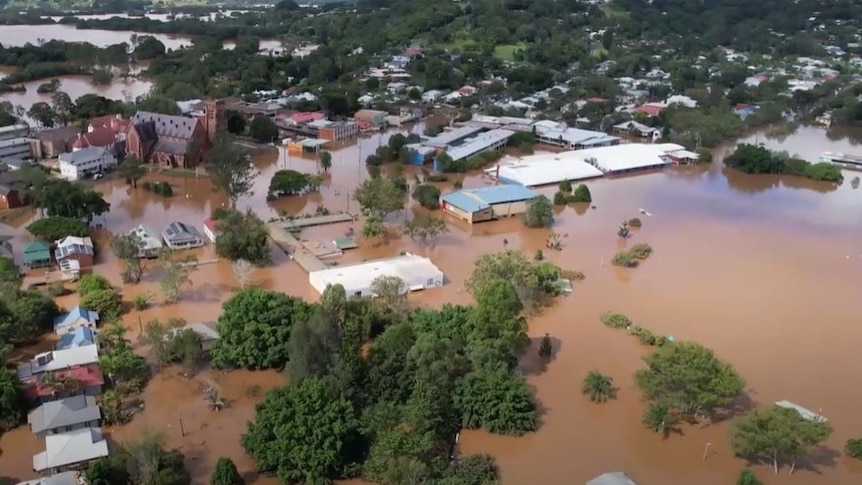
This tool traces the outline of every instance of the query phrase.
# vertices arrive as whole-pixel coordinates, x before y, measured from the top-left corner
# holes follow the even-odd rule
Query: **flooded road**
[[[710,167],[692,167],[589,182],[596,210],[572,207],[558,209],[554,230],[564,236],[562,252],[545,252],[547,258],[564,268],[584,271],[587,280],[576,284],[574,293],[529,322],[534,339],[549,332],[556,344],[554,358],[545,370],[538,365],[533,345],[521,365],[541,407],[541,430],[521,438],[508,438],[477,431],[462,434],[461,452],[494,454],[500,466],[504,484],[534,484],[538,473],[546,484],[578,484],[606,471],[623,470],[643,485],[687,483],[705,485],[733,483],[745,463],[732,456],[727,443],[727,423],[689,427],[665,440],[646,430],[640,422],[645,406],[631,378],[646,351],[630,335],[604,327],[597,317],[606,310],[620,311],[655,332],[701,342],[732,363],[746,380],[753,400],[762,407],[784,398],[824,414],[836,430],[826,444],[837,453],[847,438],[862,436],[858,412],[862,395],[855,384],[862,379],[862,359],[856,345],[862,338],[858,292],[862,258],[862,191],[851,188],[852,171],[840,188],[798,179],[747,176],[725,170],[717,163]],[[155,377],[144,393],[146,409],[129,424],[111,431],[111,437],[123,442],[148,425],[163,430],[173,446],[181,446],[197,483],[206,483],[217,456],[230,456],[250,483],[270,485],[276,481],[255,478],[252,461],[242,453],[238,439],[258,397],[246,389],[257,384],[262,390],[284,382],[278,373],[202,373],[188,380],[171,369]],[[531,255],[544,246],[548,230],[524,228],[519,219],[465,226],[454,223],[434,248],[419,248],[407,238],[394,238],[385,244],[348,251],[339,261],[354,261],[412,251],[430,256],[451,281],[441,289],[410,296],[415,305],[438,306],[446,302],[470,303],[462,284],[478,255],[508,247]],[[374,135],[354,147],[333,151],[333,164],[320,193],[268,203],[263,200],[272,173],[281,167],[316,173],[315,157],[288,157],[274,148],[254,158],[260,172],[253,196],[239,203],[267,219],[280,214],[312,213],[321,204],[333,211],[358,209],[349,192],[368,174],[362,160],[387,138]],[[159,231],[172,219],[199,225],[225,198],[212,192],[208,178],[172,178],[175,196],[168,200],[110,179],[97,185],[113,206],[96,238],[103,248],[109,232],[125,231],[141,222]],[[143,283],[123,288],[124,301],[146,290],[156,295],[154,307],[123,317],[134,341],[141,321],[179,317],[198,322],[217,319],[221,303],[238,288],[227,261],[199,266],[177,304],[162,304],[155,270],[149,269]],[[755,467],[762,481],[769,485],[859,484],[862,480],[862,466],[832,453],[817,458],[819,472],[803,469],[774,477],[769,467]],[[254,284],[310,299],[318,298],[301,269],[275,249],[272,266],[255,271]],[[29,458],[40,444],[21,427],[0,437],[0,476],[30,477]],[[616,230],[621,220],[641,216],[644,225],[628,243],[648,242],[656,251],[649,261],[633,271],[607,265],[619,246]],[[812,145],[812,157],[826,150],[852,152],[854,146],[831,143],[823,131],[802,128],[779,145],[792,154]],[[580,380],[591,369],[613,376],[619,399],[598,406],[580,395]],[[232,402],[221,414],[207,410],[200,386],[215,386]],[[108,249],[101,250],[96,270],[119,285],[119,265]],[[332,239],[349,231],[350,223],[304,230],[306,239]],[[25,239],[20,228],[3,226],[0,233],[14,235],[17,249]],[[465,187],[481,186],[485,182],[474,175],[464,178]],[[200,260],[213,258],[212,246],[198,250]],[[67,307],[78,301],[74,294],[60,302]],[[404,176],[412,180],[414,168],[406,167]],[[652,212],[651,218],[638,214],[639,207]],[[178,431],[180,415],[188,434]],[[388,222],[398,223],[405,215],[394,215]],[[556,188],[540,189],[550,196]],[[702,460],[708,442],[710,454]]]
[[[129,77],[125,79],[116,76],[109,85],[94,85],[91,81],[92,76],[86,75],[57,76],[61,83],[59,90],[68,94],[73,101],[86,94],[95,94],[109,99],[127,102],[134,102],[137,97],[148,94],[153,83],[143,78]],[[23,92],[8,92],[0,94],[0,101],[8,101],[15,106],[19,105],[27,109],[37,102],[46,102],[50,104],[53,93],[38,93],[37,89],[40,85],[49,81],[49,78],[22,83],[27,89]],[[8,69],[0,69],[0,72],[7,71]]]

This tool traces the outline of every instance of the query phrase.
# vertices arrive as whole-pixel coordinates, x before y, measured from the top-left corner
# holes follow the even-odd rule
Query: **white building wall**
[[[109,151],[105,151],[97,155],[83,159],[64,160],[61,155],[59,165],[61,175],[68,179],[75,180],[82,178],[85,174],[98,172],[112,167],[117,164],[115,158]]]

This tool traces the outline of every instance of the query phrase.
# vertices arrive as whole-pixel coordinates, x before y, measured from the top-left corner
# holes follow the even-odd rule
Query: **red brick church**
[[[126,155],[136,157],[140,160],[170,167],[193,168],[202,162],[203,156],[210,147],[217,132],[226,128],[226,117],[223,100],[206,100],[204,104],[204,117],[190,117],[170,115],[148,112],[137,112],[131,119],[126,132]]]

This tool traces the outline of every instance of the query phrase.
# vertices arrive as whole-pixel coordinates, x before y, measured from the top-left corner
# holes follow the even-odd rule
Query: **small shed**
[[[25,245],[23,250],[24,264],[30,269],[42,268],[52,266],[51,247],[46,241],[35,241]]]

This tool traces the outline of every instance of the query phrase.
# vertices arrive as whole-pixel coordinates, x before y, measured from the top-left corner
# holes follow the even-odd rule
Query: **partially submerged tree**
[[[440,201],[439,201],[441,194],[440,190],[435,186],[431,184],[420,184],[415,187],[412,194],[412,199],[427,209],[432,210],[440,209]]]
[[[245,482],[238,472],[234,463],[230,458],[224,457],[219,457],[210,479],[210,485],[245,485]]]
[[[274,199],[283,196],[288,196],[299,195],[309,187],[309,175],[293,170],[278,170],[273,175],[270,181],[267,196],[268,199]]]
[[[332,165],[332,156],[330,152],[326,151],[322,151],[319,155],[319,161],[320,165],[324,172],[327,172]]]
[[[242,259],[257,265],[262,265],[268,263],[270,258],[269,233],[263,221],[249,210],[245,214],[235,211],[228,211],[224,214],[221,214],[216,223],[216,227],[219,234],[216,240],[216,251],[218,255],[234,261]]]
[[[191,273],[196,269],[197,258],[192,254],[183,255],[168,248],[163,248],[159,255],[158,264],[161,271],[159,279],[159,284],[162,291],[164,300],[169,303],[177,301],[183,287],[193,284],[190,278]]]
[[[137,188],[137,181],[141,179],[147,172],[147,168],[138,158],[133,155],[129,155],[118,165],[117,170],[121,177],[123,177],[126,183],[134,188]]]
[[[403,209],[405,204],[404,201],[404,193],[395,182],[387,178],[378,177],[365,180],[354,192],[354,198],[360,205],[365,215],[378,217],[382,220],[389,214]]]
[[[291,331],[288,343],[288,351],[290,358],[287,367],[287,372],[293,384],[309,377],[324,377],[332,373],[338,360],[338,356],[341,346],[341,333],[335,321],[328,315],[322,312],[317,312],[309,320],[296,322]]]
[[[745,388],[745,382],[730,364],[717,358],[711,350],[696,343],[679,342],[672,345],[664,346],[643,358],[648,368],[640,370],[636,373],[636,382],[647,399],[659,401],[685,416],[691,417],[708,416],[712,413],[726,407],[742,394]]]
[[[256,171],[251,164],[247,155],[235,142],[234,138],[228,132],[220,132],[216,134],[212,148],[207,152],[205,159],[207,171],[211,178],[213,187],[224,191],[228,198],[231,207],[235,207],[237,200],[241,197],[251,194]]]
[[[248,261],[243,259],[239,259],[231,262],[231,268],[235,278],[240,285],[240,288],[244,288],[249,284],[251,276],[254,270],[254,265]]]
[[[581,388],[582,393],[586,395],[594,402],[604,402],[613,397],[614,390],[613,385],[613,379],[596,371],[590,371],[583,380]]]
[[[375,297],[381,299],[390,310],[397,313],[403,312],[406,308],[408,291],[407,284],[404,280],[397,276],[380,275],[371,282],[371,290]]]
[[[142,242],[136,233],[122,233],[113,236],[110,241],[110,246],[115,255],[123,262],[123,270],[120,275],[124,283],[139,283],[143,275],[143,266],[139,255]]]
[[[433,244],[434,240],[441,235],[449,231],[447,224],[442,219],[431,216],[419,216],[404,223],[404,233],[422,246],[427,246]]]
[[[653,402],[649,404],[643,416],[642,421],[648,428],[654,432],[661,434],[665,437],[669,436],[671,432],[677,430],[680,422],[678,415],[671,407],[664,403],[660,402]]]
[[[745,416],[735,420],[730,431],[731,448],[736,455],[753,461],[762,460],[771,462],[776,475],[782,463],[790,463],[790,474],[794,471],[798,460],[810,456],[816,448],[832,434],[832,427],[824,421],[803,417],[797,410],[773,406],[764,410],[755,410]]]
[[[89,227],[79,219],[66,217],[59,217],[55,216],[40,219],[28,225],[26,229],[30,234],[39,239],[52,242],[59,240],[67,236],[85,237],[89,235]]]
[[[527,227],[536,228],[552,227],[554,221],[553,206],[550,200],[545,195],[541,195],[527,202],[527,207],[524,219],[524,223]]]

